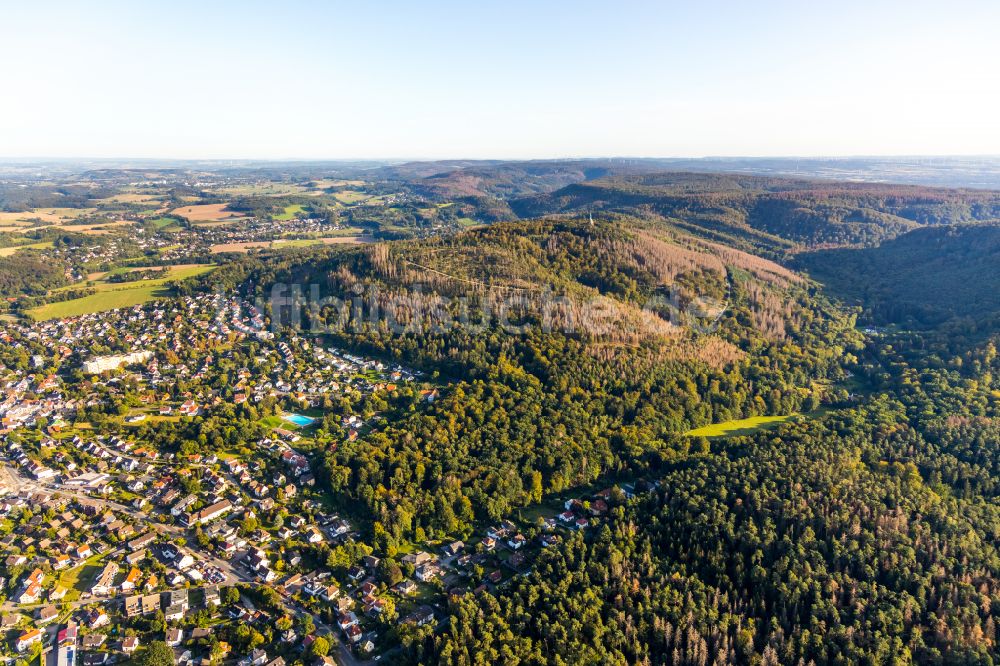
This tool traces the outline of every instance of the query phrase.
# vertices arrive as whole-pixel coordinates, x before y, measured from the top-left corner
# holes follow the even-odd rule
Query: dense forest
[[[27,253],[18,253],[8,256],[0,256],[0,297],[11,297],[23,295],[44,295],[48,289],[65,284],[66,280],[63,267],[61,263],[50,258],[31,252]]]
[[[27,211],[33,208],[48,207],[82,208],[87,206],[91,200],[113,195],[113,190],[104,187],[75,184],[62,184],[58,185],[44,184],[25,185],[17,183],[0,182],[0,211]]]
[[[942,664],[995,663],[998,574],[997,450],[999,442],[996,340],[980,344],[950,338],[902,333],[869,341],[856,369],[871,385],[861,404],[763,433],[713,443],[709,450],[664,464],[655,494],[619,504],[593,539],[574,538],[546,553],[532,574],[501,595],[466,595],[453,601],[456,620],[442,637],[416,631],[409,636],[409,657],[423,663],[577,663]]]
[[[996,642],[995,612],[1000,561],[991,537],[1000,525],[996,506],[977,497],[966,499],[943,496],[924,483],[915,466],[894,458],[921,437],[902,425],[895,405],[884,402],[814,423],[787,427],[777,436],[759,434],[670,466],[654,495],[616,507],[592,540],[577,536],[544,555],[533,573],[500,597],[467,595],[455,602],[455,619],[442,637],[411,636],[413,658],[449,664],[599,664],[992,663]]]
[[[1000,256],[1000,225],[990,223],[956,225],[917,229],[874,248],[856,249],[835,249],[803,254],[797,258],[800,265],[844,300],[865,304],[878,324],[898,323],[909,327],[930,328],[955,318],[981,320],[997,314],[999,302],[996,296],[1000,287],[1000,275],[997,271],[997,261]]]

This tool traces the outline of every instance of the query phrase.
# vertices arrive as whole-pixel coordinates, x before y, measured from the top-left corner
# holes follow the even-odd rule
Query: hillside
[[[450,161],[409,163],[382,168],[371,174],[381,179],[406,182],[417,190],[432,196],[455,197],[487,197],[512,199],[554,191],[571,184],[615,175],[649,173],[664,169],[664,160],[612,159],[590,159],[586,160],[548,160],[503,162],[491,161]]]
[[[253,280],[267,294],[271,281],[318,285],[327,295],[364,294],[357,304],[365,313],[343,321],[344,308],[328,307],[309,315],[310,330],[322,330],[335,343],[431,372],[450,383],[446,394],[431,406],[356,441],[342,443],[326,460],[334,494],[363,515],[382,515],[387,509],[381,488],[393,487],[391,504],[404,521],[384,517],[398,539],[424,534],[461,532],[476,519],[496,520],[514,508],[610,474],[683,455],[689,445],[682,434],[692,427],[759,414],[791,414],[812,409],[831,397],[823,386],[843,376],[843,349],[858,343],[851,321],[809,293],[799,277],[775,263],[656,224],[620,217],[593,225],[580,219],[505,224],[426,241],[384,244],[299,257]],[[436,471],[424,479],[422,469]]]
[[[844,183],[739,175],[684,173],[671,173],[608,178],[574,184],[548,194],[528,197],[511,202],[512,209],[521,217],[585,211],[641,211],[667,217],[705,233],[774,251],[796,247],[812,247],[858,245],[870,246],[920,226],[1000,219],[1000,195],[994,192],[861,183]]]
[[[0,290],[9,306],[1,348],[11,451],[64,473],[94,469],[97,458],[75,440],[105,433],[179,470],[154,498],[194,496],[194,512],[217,502],[221,477],[229,500],[248,509],[189,531],[188,548],[199,557],[230,560],[229,533],[259,544],[281,586],[318,575],[341,591],[338,601],[301,590],[284,597],[243,566],[235,567],[239,598],[195,615],[243,655],[255,644],[293,663],[303,653],[280,632],[227,619],[243,597],[286,627],[303,614],[336,629],[340,599],[352,599],[363,635],[380,635],[373,652],[399,664],[992,664],[998,656],[1000,493],[1000,317],[996,304],[1000,228],[995,193],[716,174],[618,172],[631,164],[559,161],[526,164],[461,162],[364,166],[365,178],[340,179],[316,166],[273,165],[267,177],[235,167],[239,174],[92,172],[116,192],[88,209],[112,222],[88,235],[69,219],[43,230],[13,214],[0,254]],[[153,357],[100,376],[80,373],[84,359],[139,351]],[[95,598],[87,606],[106,605],[116,625],[151,640],[147,619],[122,617],[121,600]],[[111,472],[112,501],[131,504],[143,491],[127,470]],[[147,504],[140,522],[176,526],[172,500]],[[10,512],[12,555],[41,514]],[[123,557],[120,540],[98,536],[110,559]]]
[[[661,160],[593,159],[589,160],[547,160],[507,162],[458,160],[409,163],[384,167],[365,174],[389,187],[403,187],[417,195],[435,201],[457,203],[467,215],[484,222],[509,221],[518,219],[508,204],[513,200],[552,192],[573,184],[615,175],[647,173],[664,168]]]
[[[897,323],[909,327],[928,328],[955,318],[972,318],[982,321],[1000,313],[1000,305],[996,296],[1000,287],[1000,224],[980,224],[916,229],[873,248],[859,249],[835,249],[801,254],[797,263],[838,297],[866,306],[877,323]]]
[[[611,507],[584,530],[554,530],[561,539],[540,550],[529,568],[496,564],[475,571],[467,589],[452,590],[447,627],[400,627],[405,663],[481,664],[476,655],[527,663],[988,663],[997,646],[992,606],[983,601],[1000,589],[1000,560],[989,537],[1000,523],[995,497],[998,360],[993,345],[965,349],[958,357],[936,336],[861,337],[852,319],[797,274],[767,259],[709,240],[703,230],[657,218],[604,213],[596,218],[562,217],[497,225],[446,237],[307,254],[268,267],[252,279],[265,294],[273,281],[315,283],[329,296],[359,295],[364,317],[345,323],[332,306],[311,315],[334,343],[434,373],[441,396],[325,453],[321,477],[337,506],[369,526],[378,553],[404,552],[415,541],[480,538],[483,528],[511,516],[530,541],[554,532],[537,518],[562,513],[567,499],[580,498],[582,515],[601,489]],[[991,267],[996,246],[992,224],[919,228],[877,248],[803,253],[801,261],[828,256],[830,269],[854,274],[859,284],[910,264],[914,282],[965,261],[971,265],[959,280]],[[710,327],[672,317],[648,303],[670,294],[682,303],[722,299],[727,306]],[[709,439],[684,434],[693,426],[730,421],[749,415],[778,416],[782,424]],[[861,271],[837,254],[863,257],[892,250],[891,259]],[[496,566],[509,581],[468,594]],[[599,303],[603,318],[582,320],[567,313]],[[556,326],[543,326],[545,295],[557,303]],[[426,318],[432,312],[469,315],[464,323]],[[514,327],[484,317],[504,309]],[[626,496],[648,478],[657,482],[632,499]],[[928,273],[921,257],[947,256]]]

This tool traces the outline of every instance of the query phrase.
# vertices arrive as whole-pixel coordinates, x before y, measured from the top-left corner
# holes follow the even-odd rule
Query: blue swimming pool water
[[[305,427],[313,423],[314,419],[303,415],[291,413],[289,414],[284,414],[282,418],[301,427]]]

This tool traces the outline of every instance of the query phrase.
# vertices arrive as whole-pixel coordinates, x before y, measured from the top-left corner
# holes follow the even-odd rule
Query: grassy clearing
[[[280,221],[289,221],[297,217],[298,214],[305,211],[305,207],[299,204],[293,204],[285,207],[283,213],[274,216],[274,219]]]
[[[59,578],[57,586],[65,587],[68,591],[62,602],[71,602],[77,600],[82,592],[88,592],[103,568],[104,555],[93,555],[80,565],[64,571]]]
[[[185,279],[206,273],[214,269],[214,265],[185,265],[172,267],[165,277],[128,283],[116,283],[100,281],[93,285],[97,293],[71,300],[47,304],[27,311],[28,316],[36,320],[43,320],[73,317],[116,309],[135,306],[153,300],[171,296],[172,292],[167,283],[172,281]]]
[[[23,249],[44,249],[52,247],[52,241],[43,242],[21,245],[12,247],[0,248],[0,257],[10,256]]]
[[[181,280],[207,273],[215,267],[211,264],[180,264],[169,266],[167,271],[162,277],[132,282],[111,282],[107,280],[110,276],[142,271],[149,269],[142,267],[117,267],[108,272],[94,275],[94,284],[90,285],[76,284],[58,288],[52,291],[60,291],[89,286],[100,292],[126,290],[146,286],[162,286],[171,281]]]
[[[170,296],[172,292],[166,287],[145,286],[138,288],[103,292],[72,300],[47,304],[27,311],[28,316],[36,320],[58,319],[78,316],[139,305],[149,301]]]
[[[684,434],[691,436],[722,437],[740,435],[745,435],[764,430],[771,430],[788,421],[799,414],[776,416],[759,416],[717,423],[690,430]]]
[[[363,192],[348,190],[333,193],[334,198],[335,198],[342,203],[347,204],[355,204],[368,199],[372,196]]]
[[[167,217],[160,217],[153,219],[147,220],[146,223],[152,225],[155,229],[160,230],[164,229],[173,225],[177,225],[179,220]]]

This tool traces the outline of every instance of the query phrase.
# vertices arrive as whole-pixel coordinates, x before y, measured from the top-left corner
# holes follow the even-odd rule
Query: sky
[[[265,2],[250,0],[48,1],[0,1],[0,157],[106,157],[224,159],[358,159],[767,156],[904,155],[1000,155],[1000,4],[994,0],[825,2],[510,0],[502,1],[288,0]]]

